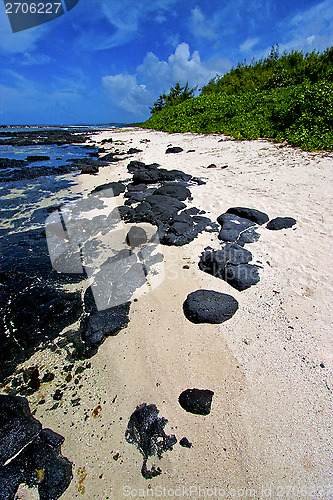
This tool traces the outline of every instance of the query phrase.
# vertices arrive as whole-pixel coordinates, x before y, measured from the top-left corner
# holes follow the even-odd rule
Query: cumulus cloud
[[[104,76],[102,79],[103,86],[111,100],[114,104],[130,113],[143,115],[148,113],[148,108],[153,102],[162,92],[166,92],[179,81],[184,85],[187,81],[190,87],[201,86],[205,84],[218,73],[221,74],[231,67],[231,63],[229,60],[217,57],[207,62],[202,62],[200,57],[199,52],[195,50],[191,55],[189,45],[185,43],[180,43],[175,50],[165,61],[161,60],[152,52],[147,53],[142,64],[138,66],[136,75],[123,74]]]
[[[146,89],[145,85],[137,83],[136,75],[124,74],[116,74],[118,75],[104,76],[102,79],[102,84],[107,94],[111,100],[117,107],[135,115],[143,115],[149,105],[152,101],[152,94]]]
[[[231,67],[231,62],[227,59],[216,57],[208,61],[203,62],[198,51],[194,51],[191,56],[189,45],[186,43],[180,43],[177,47],[174,53],[171,54],[166,61],[159,60],[157,56],[151,52],[145,56],[143,63],[136,69],[145,81],[149,82],[149,88],[160,93],[167,90],[179,80],[183,85],[188,81],[189,85],[193,87],[198,85],[200,87],[206,83],[218,73],[221,74]]]

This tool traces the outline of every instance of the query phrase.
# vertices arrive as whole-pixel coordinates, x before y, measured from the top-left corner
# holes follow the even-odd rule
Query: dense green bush
[[[180,82],[177,82],[175,87],[171,87],[168,94],[162,93],[152,107],[150,107],[151,113],[153,114],[169,106],[173,106],[181,103],[193,97],[197,87],[190,89],[188,82],[183,86],[180,85]]]
[[[333,104],[332,63],[333,48],[320,55],[313,53],[305,56],[301,53],[295,52],[278,59],[276,50],[272,52],[270,58],[249,67],[242,66],[237,78],[242,77],[243,84],[239,86],[231,82],[230,76],[231,72],[214,83],[210,82],[199,97],[191,98],[180,104],[169,106],[155,113],[144,123],[143,127],[173,132],[222,133],[240,139],[270,138],[279,141],[284,141],[307,150],[333,149]],[[253,83],[259,81],[260,70],[264,65],[274,70],[266,74],[266,80],[262,76],[260,85]],[[257,75],[255,80],[251,72],[255,67]],[[288,69],[287,65],[294,69],[291,73]],[[277,72],[278,62],[281,71]],[[220,84],[223,79],[226,85]],[[250,76],[246,83],[246,75]]]

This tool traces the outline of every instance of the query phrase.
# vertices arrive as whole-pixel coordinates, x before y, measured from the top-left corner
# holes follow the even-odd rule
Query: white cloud
[[[166,92],[179,81],[184,84],[188,81],[190,87],[201,86],[205,84],[218,73],[221,74],[231,67],[231,62],[226,59],[216,57],[207,62],[202,62],[198,51],[194,51],[191,56],[189,46],[185,43],[181,43],[177,47],[174,53],[170,55],[166,61],[159,60],[157,56],[151,52],[147,53],[142,64],[138,66],[136,75],[123,74],[104,76],[102,80],[102,84],[113,104],[131,113],[143,115],[148,113],[148,107],[152,105],[154,100],[163,92]],[[139,81],[146,82],[140,85]]]
[[[52,59],[48,56],[43,54],[32,54],[26,51],[23,55],[23,59],[21,59],[20,64],[24,66],[37,65],[41,65],[50,63]]]
[[[147,107],[152,103],[152,94],[146,89],[145,85],[139,85],[137,82],[136,76],[127,74],[116,74],[118,75],[104,76],[102,79],[102,84],[108,96],[117,107],[135,115],[142,115],[147,111]]]
[[[103,20],[107,20],[112,30],[99,32],[94,28],[85,29],[77,45],[81,48],[92,50],[102,50],[117,47],[125,44],[131,41],[139,30],[142,23],[148,19],[160,24],[166,21],[166,15],[170,13],[170,6],[178,0],[141,0],[137,2],[130,0],[123,0],[119,1],[108,1],[97,3],[99,15],[99,22],[103,17]]]
[[[178,81],[185,83],[188,81],[191,87],[204,85],[211,78],[217,73],[225,72],[227,65],[229,69],[231,64],[224,59],[217,58],[207,62],[202,62],[198,51],[194,51],[191,55],[188,43],[180,43],[177,47],[174,53],[169,56],[167,61],[160,61],[155,54],[151,52],[147,54],[143,62],[137,69],[138,72],[154,91],[162,92],[167,90]]]
[[[249,38],[246,40],[241,44],[240,44],[239,48],[241,52],[247,52],[251,50],[254,46],[258,44],[259,40],[258,36],[254,38]]]
[[[284,19],[279,25],[279,30],[284,34],[280,47],[280,51],[301,50],[309,51],[315,49],[321,51],[333,45],[333,5],[331,0],[325,0],[307,9],[301,11],[295,15]]]
[[[212,28],[212,23],[207,21],[205,17],[199,7],[197,7],[191,11],[191,17],[192,31],[195,36],[212,40],[217,39],[217,35]]]

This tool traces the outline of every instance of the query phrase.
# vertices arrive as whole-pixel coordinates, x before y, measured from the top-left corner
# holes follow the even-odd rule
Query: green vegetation
[[[278,47],[273,47],[269,57],[250,64],[242,63],[223,76],[215,78],[202,88],[199,97],[193,97],[194,88],[191,92],[186,84],[186,90],[192,94],[179,102],[169,103],[166,98],[156,102],[152,111],[152,116],[141,126],[171,132],[221,133],[241,139],[269,138],[279,142],[284,141],[307,150],[333,149],[333,46],[322,53],[314,52],[306,54],[294,51],[289,54],[278,55]]]
[[[193,97],[197,87],[193,89],[189,89],[188,81],[183,88],[178,81],[175,87],[170,88],[169,94],[164,93],[160,95],[158,99],[154,103],[153,107],[150,107],[151,113],[153,114],[161,110],[166,107],[173,106],[181,103]]]

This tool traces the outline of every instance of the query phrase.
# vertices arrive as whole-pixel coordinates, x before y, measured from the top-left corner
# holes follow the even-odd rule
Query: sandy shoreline
[[[165,274],[163,282],[151,293],[147,293],[131,305],[129,326],[106,340],[72,389],[68,390],[58,407],[51,411],[51,396],[61,379],[60,370],[66,359],[66,335],[56,341],[57,349],[38,352],[24,365],[43,364],[60,375],[28,399],[38,421],[65,436],[62,452],[73,464],[74,479],[62,498],[113,499],[130,498],[147,496],[180,497],[209,498],[333,498],[331,451],[332,447],[331,418],[332,411],[333,363],[331,333],[332,320],[330,286],[332,277],[330,244],[332,223],[332,154],[303,152],[298,149],[262,141],[243,142],[216,135],[173,134],[137,129],[119,129],[92,137],[98,143],[111,136],[114,142],[103,146],[108,150],[136,147],[143,151],[102,169],[97,176],[80,175],[78,190],[90,192],[96,185],[130,178],[126,166],[132,158],[148,163],[156,162],[166,169],[178,169],[203,179],[207,184],[191,187],[193,199],[190,205],[204,210],[213,221],[230,207],[241,206],[253,208],[266,212],[270,218],[288,216],[296,218],[297,225],[290,229],[272,232],[260,226],[260,240],[245,246],[253,253],[253,262],[260,263],[260,283],[240,293],[223,281],[198,270],[199,256],[206,246],[221,247],[216,233],[202,233],[191,243],[182,247],[163,247]],[[125,433],[129,418],[138,404],[155,404],[168,422],[165,430],[179,439],[185,436],[194,444],[191,449],[182,448],[178,444],[160,460],[151,459],[164,473],[148,481],[141,476],[142,457],[136,448],[125,441]],[[192,324],[184,316],[182,306],[187,294],[202,288],[230,294],[239,301],[239,311],[222,325]],[[187,413],[179,406],[178,397],[183,390],[195,387],[214,391],[211,413],[207,417]],[[183,147],[184,152],[176,154],[164,154],[168,145]],[[160,496],[157,486],[167,490]],[[71,404],[79,396],[80,405]],[[37,404],[44,397],[46,405]],[[76,364],[86,367],[87,361]]]

